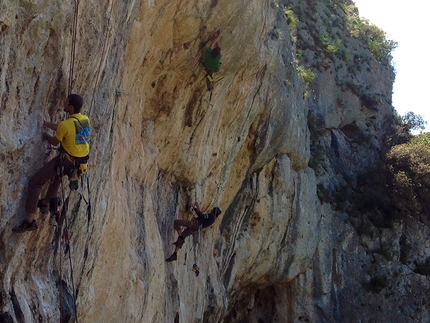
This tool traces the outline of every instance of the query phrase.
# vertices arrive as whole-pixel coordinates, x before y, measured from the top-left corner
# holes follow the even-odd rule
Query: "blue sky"
[[[430,29],[428,9],[430,8],[430,2],[423,0],[411,0],[407,1],[393,0],[353,0],[358,8],[361,17],[367,18],[370,22],[386,32],[388,38],[397,42],[398,46],[393,52],[393,60],[396,71],[396,78],[393,90],[393,105],[400,115],[404,115],[406,112],[411,111],[422,116],[428,123],[425,131],[430,131],[430,101],[428,97],[430,93],[430,88],[429,35]]]

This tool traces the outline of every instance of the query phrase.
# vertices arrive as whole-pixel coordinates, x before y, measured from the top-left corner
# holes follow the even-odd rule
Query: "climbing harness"
[[[63,171],[63,175],[67,175],[69,182],[69,188],[74,191],[78,190],[79,186],[79,179],[81,179],[82,175],[86,174],[88,169],[88,165],[89,155],[82,157],[76,157],[72,156],[65,151],[61,146],[58,150],[61,154],[60,161],[60,166],[58,167],[63,167],[62,164],[65,159],[74,166],[70,168],[66,171]],[[81,185],[82,187],[82,180]]]
[[[60,168],[63,160],[66,159],[74,165],[62,174],[67,175],[69,180],[69,188],[72,190],[78,190],[79,186],[78,180],[81,179],[81,185],[83,188],[83,176],[87,173],[88,169],[88,165],[89,155],[82,157],[75,157],[68,154],[60,145],[60,148],[56,148],[51,145],[46,149],[45,160],[49,157],[51,151],[55,150],[61,155],[60,160]],[[89,192],[89,180],[87,176],[87,187]]]
[[[70,190],[77,190],[79,187],[79,179],[86,173],[88,169],[88,165],[87,165],[89,157],[87,155],[86,157],[78,158],[74,158],[72,162],[75,165],[67,171],[66,174],[68,176],[69,182],[69,186]],[[81,184],[82,186],[82,182],[81,180]]]

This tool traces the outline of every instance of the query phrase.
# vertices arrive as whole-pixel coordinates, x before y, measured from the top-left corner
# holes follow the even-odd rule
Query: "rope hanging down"
[[[72,295],[75,314],[75,322],[78,323],[78,316],[76,299],[74,281],[73,276],[73,269],[71,255],[70,244],[68,234],[68,224],[66,215],[68,208],[68,204],[70,196],[71,191],[66,199],[64,189],[63,180],[61,181],[62,199],[62,208],[61,213],[62,219],[65,223],[64,232],[60,226],[59,241],[63,235],[63,237],[67,249],[63,250],[69,255],[70,275],[71,282],[72,286]],[[76,49],[76,40],[78,20],[78,12],[79,0],[74,0],[74,13],[72,29],[72,39],[71,43],[70,64],[69,69],[68,92],[69,96],[72,92],[72,88],[74,76],[75,55]],[[62,259],[61,255],[62,251],[60,249],[60,272],[59,274],[60,286],[62,285]],[[62,287],[60,287],[60,314],[63,308],[62,301]],[[60,176],[63,177],[63,171],[61,168],[60,172],[61,172]],[[57,245],[60,246],[60,240]]]
[[[71,54],[69,72],[68,93],[69,96],[72,92],[72,87],[74,75],[75,54],[75,49],[77,29],[78,19],[78,12],[79,0],[74,0],[74,13],[72,31],[72,35]]]
[[[68,254],[70,269],[71,295],[73,301],[74,311],[74,318],[73,322],[78,323],[78,315],[76,298],[74,280],[74,275],[72,261],[72,253],[69,235],[69,227],[67,219],[67,214],[69,207],[69,202],[72,192],[70,190],[66,198],[63,179],[61,181],[61,202],[59,202],[60,198],[53,198],[50,202],[50,208],[51,216],[55,214],[56,227],[54,237],[55,242],[53,242],[54,246],[54,257],[58,249],[59,253],[59,269],[58,278],[60,287],[59,289],[60,317],[64,319],[64,307],[63,300],[64,296],[63,293],[64,289],[63,284],[66,280],[63,280],[63,271],[62,264],[63,260],[62,254]],[[63,177],[63,168],[61,165],[58,170],[60,176]]]
[[[55,215],[56,226],[54,238],[55,239],[54,246],[54,250],[59,250],[60,257],[59,264],[59,279],[60,289],[59,293],[60,299],[60,314],[63,318],[63,308],[64,310],[63,301],[63,282],[67,279],[63,279],[62,258],[62,253],[68,254],[68,257],[70,269],[70,274],[71,292],[74,308],[74,322],[78,323],[78,314],[77,303],[78,291],[75,286],[74,279],[74,275],[72,259],[72,248],[69,233],[69,225],[67,215],[69,209],[69,205],[73,190],[70,190],[66,196],[63,177],[64,173],[63,167],[60,167],[58,171],[62,178],[61,183],[61,203],[59,198],[55,198],[55,203],[53,202],[51,207],[51,200],[50,203],[50,211],[52,215]],[[80,197],[87,205],[88,226],[91,216],[91,207],[89,185],[88,174],[82,175],[87,177],[87,181],[88,197],[85,199],[83,192],[78,192]],[[81,184],[83,184],[83,177],[81,177]]]

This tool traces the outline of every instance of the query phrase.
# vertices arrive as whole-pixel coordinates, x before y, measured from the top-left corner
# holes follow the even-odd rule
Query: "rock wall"
[[[353,227],[332,204],[323,202],[317,195],[318,184],[329,189],[363,169],[378,151],[392,118],[391,98],[392,68],[372,59],[370,69],[350,76],[336,59],[318,74],[312,86],[307,88],[297,69],[304,63],[296,58],[299,47],[307,56],[319,52],[293,40],[284,9],[292,4],[298,17],[303,11],[320,17],[330,3],[311,1],[301,3],[253,2],[218,0],[208,1],[55,1],[5,1],[1,4],[0,23],[1,128],[1,201],[0,244],[1,249],[0,322],[71,322],[76,318],[74,298],[79,322],[250,322],[343,321],[360,317],[364,312],[350,307],[352,287],[358,288],[357,299],[367,295],[360,283],[347,285],[347,277],[353,272],[358,282],[369,280],[355,262],[370,261]],[[84,186],[77,192],[71,192],[66,224],[70,238],[70,253],[64,253],[60,226],[53,226],[49,216],[37,215],[38,230],[18,235],[10,230],[23,219],[27,180],[41,165],[55,154],[41,138],[43,120],[61,121],[66,116],[60,111],[70,83],[72,92],[81,94],[85,100],[84,111],[92,121],[91,158],[89,176],[90,193]],[[218,204],[224,211],[213,226],[187,239],[176,262],[166,263],[176,239],[172,221],[177,218],[191,218],[185,207],[188,201],[199,201],[205,211]],[[204,46],[215,30],[221,30],[222,67],[215,77],[213,93],[208,92],[201,62]],[[326,155],[325,173],[308,167],[312,147],[319,147]],[[372,94],[388,98],[377,111],[363,107],[362,100]],[[371,92],[343,91],[337,79],[345,80],[344,88],[352,89],[348,84],[372,85]],[[302,16],[299,32],[305,40],[310,19]],[[366,146],[352,139],[368,132],[372,135]],[[370,54],[360,43],[351,39],[355,49]],[[75,11],[77,15],[76,43],[72,38]],[[193,263],[200,266],[200,274],[196,277],[192,270]],[[363,309],[372,318],[371,301]],[[69,196],[65,179],[61,197]],[[71,49],[74,43],[76,47],[74,63]],[[86,212],[89,201],[91,205],[91,218]],[[350,38],[344,30],[341,37]]]

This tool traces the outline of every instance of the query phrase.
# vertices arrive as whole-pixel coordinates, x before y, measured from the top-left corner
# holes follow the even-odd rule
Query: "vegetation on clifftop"
[[[430,222],[430,218],[425,214],[430,214],[430,133],[422,133],[418,135],[412,135],[411,130],[423,129],[424,125],[421,117],[410,112],[401,118],[401,122],[396,125],[395,131],[390,137],[387,143],[391,145],[388,151],[367,173],[362,175],[359,186],[355,192],[355,206],[360,209],[364,207],[374,214],[378,214],[384,220],[376,227],[390,227],[396,219],[411,216],[416,218],[425,223]],[[411,117],[415,121],[411,123]]]
[[[343,3],[339,6],[345,11],[347,20],[347,27],[349,32],[352,37],[357,38],[364,42],[378,61],[382,61],[385,59],[392,60],[391,52],[397,47],[397,42],[388,39],[386,33],[378,27],[367,20],[359,16],[358,10],[356,6],[352,4],[348,5]]]
[[[332,66],[337,70],[342,69],[346,66],[351,79],[338,79],[339,84],[342,88],[349,87],[354,93],[360,91],[352,80],[355,73],[359,73],[364,68],[370,69],[369,62],[376,61],[387,66],[392,62],[392,52],[397,46],[396,42],[387,38],[386,33],[378,27],[360,16],[357,7],[348,0],[330,1],[326,7],[320,6],[318,2],[309,1],[308,6],[310,10],[304,10],[303,6],[287,2],[284,8],[284,14],[288,24],[293,47],[295,51],[299,74],[303,77],[307,90],[304,97],[308,97],[308,90],[318,73]],[[356,51],[359,43],[360,51]]]

